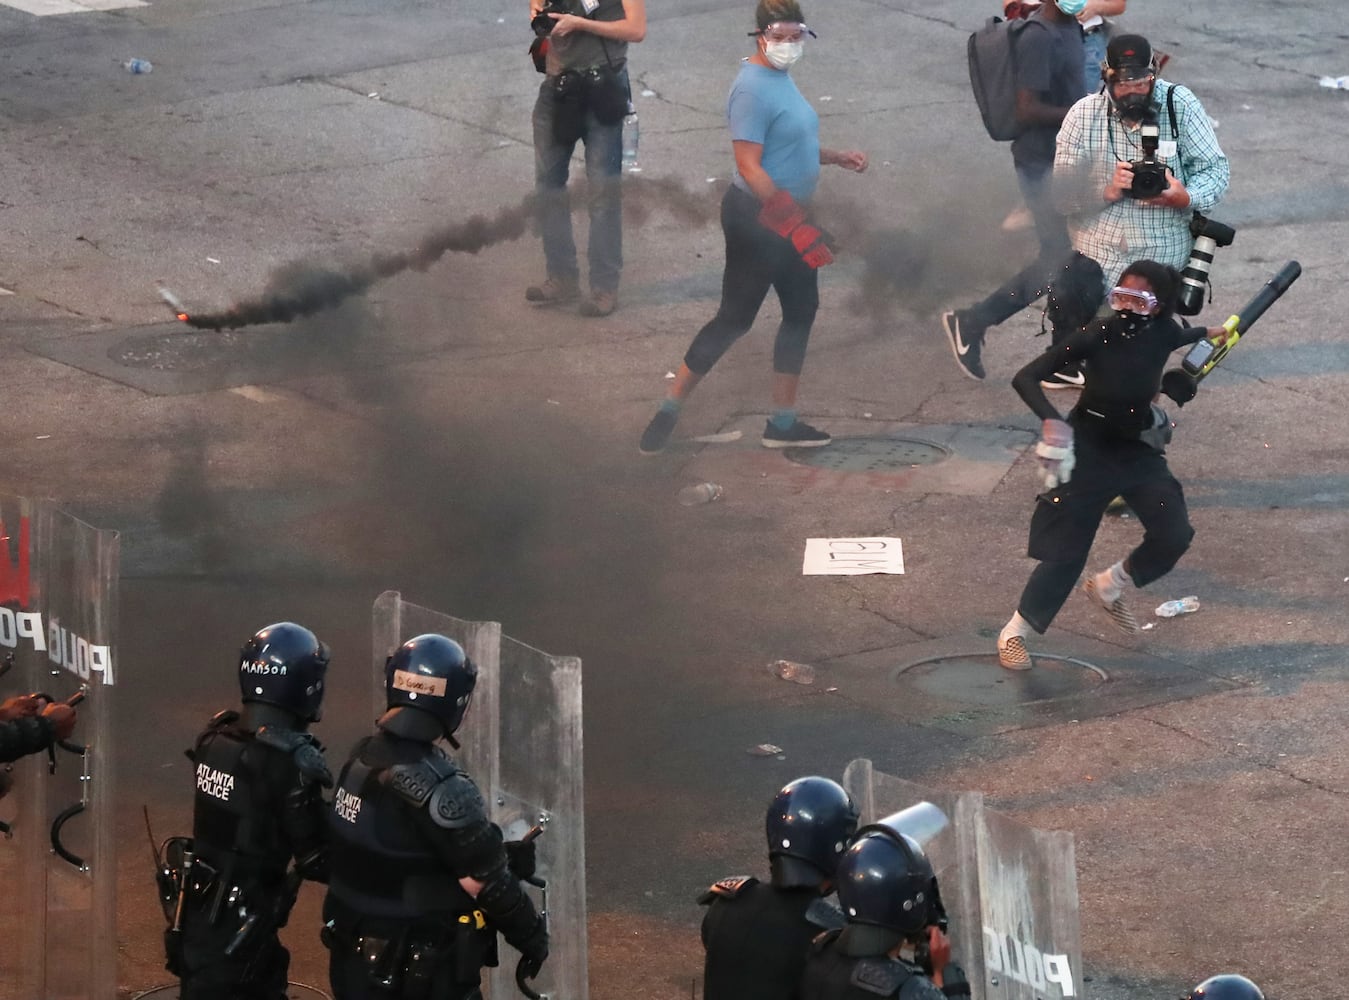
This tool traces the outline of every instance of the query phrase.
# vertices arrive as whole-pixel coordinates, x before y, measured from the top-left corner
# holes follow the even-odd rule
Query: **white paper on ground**
[[[902,543],[900,538],[871,537],[867,538],[807,538],[803,564],[803,575],[835,575],[904,574]]]

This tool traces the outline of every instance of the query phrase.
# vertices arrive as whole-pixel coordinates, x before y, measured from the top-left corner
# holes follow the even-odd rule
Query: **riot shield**
[[[402,601],[398,592],[384,592],[373,607],[375,706],[381,714],[384,708],[384,661],[401,643],[421,633],[436,632],[459,641],[479,669],[473,700],[457,737],[463,746],[455,755],[480,788],[507,840],[518,839],[536,825],[544,830],[537,842],[538,872],[547,885],[536,893],[536,902],[548,915],[551,955],[533,988],[556,1000],[586,1000],[588,989],[583,796],[581,669],[579,658],[551,656],[502,635],[499,623],[464,621]],[[500,967],[490,971],[485,985],[493,1000],[504,1000],[517,992],[514,975],[518,955],[502,942]]]
[[[984,806],[980,792],[945,793],[874,770],[869,760],[855,760],[848,766],[842,782],[858,804],[864,824],[925,800],[934,803],[952,822],[925,849],[937,872],[942,896],[951,919],[950,933],[955,960],[967,970],[974,1000],[1057,1000],[1082,994],[1081,948],[1073,836],[1069,833],[1037,830]]]
[[[0,949],[0,999],[22,1000],[114,1000],[117,988],[115,816],[113,810],[112,697],[119,674],[115,656],[119,540],[116,532],[97,530],[61,511],[52,502],[0,497],[0,656],[13,655],[13,669],[0,682],[0,697],[39,691],[58,701],[82,692],[75,733],[46,755],[34,755],[14,763],[10,776],[14,787],[0,804],[0,820],[7,826],[0,844],[0,883],[5,886],[6,945]]]

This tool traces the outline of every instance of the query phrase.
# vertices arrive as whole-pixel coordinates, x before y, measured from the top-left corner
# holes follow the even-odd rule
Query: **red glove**
[[[806,264],[813,269],[817,269],[833,262],[834,258],[825,240],[824,234],[816,227],[803,223],[792,231],[790,238],[796,250]]]
[[[778,235],[785,238],[790,237],[793,231],[805,222],[805,213],[786,190],[778,190],[762,205],[758,219],[761,224]]]
[[[805,212],[786,191],[778,190],[763,204],[759,216],[760,223],[779,236],[790,239],[796,251],[808,266],[815,269],[832,263],[834,259],[821,230],[805,221]]]

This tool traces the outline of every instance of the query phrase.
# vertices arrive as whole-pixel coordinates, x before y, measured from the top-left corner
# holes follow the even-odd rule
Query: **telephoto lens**
[[[1205,303],[1205,290],[1209,284],[1209,274],[1217,248],[1231,245],[1235,236],[1235,228],[1208,218],[1196,211],[1191,220],[1190,231],[1195,240],[1191,255],[1182,273],[1182,281],[1176,311],[1185,316],[1198,315]]]

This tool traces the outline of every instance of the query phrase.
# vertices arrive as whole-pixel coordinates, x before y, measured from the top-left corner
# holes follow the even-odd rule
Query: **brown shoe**
[[[612,292],[596,291],[581,303],[578,310],[580,315],[591,318],[608,316],[614,312],[617,305],[616,294]]]
[[[580,297],[579,283],[575,281],[563,281],[549,276],[542,284],[527,287],[525,294],[526,300],[532,303],[550,305],[571,303]]]
[[[998,643],[999,664],[1006,669],[1016,671],[1023,671],[1032,669],[1033,663],[1022,637],[1013,635]]]

